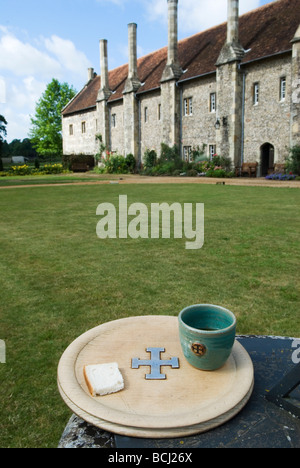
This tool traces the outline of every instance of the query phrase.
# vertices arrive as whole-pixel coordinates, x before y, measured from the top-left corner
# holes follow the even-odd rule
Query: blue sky
[[[100,72],[99,39],[108,39],[108,54],[109,68],[112,69],[127,62],[127,24],[133,22],[138,23],[138,57],[167,45],[167,0],[0,0],[0,114],[4,115],[8,122],[7,131],[7,141],[26,138],[30,127],[30,116],[34,115],[36,103],[53,77],[74,86],[77,92],[83,87],[87,79],[87,67],[93,67],[98,74]],[[227,20],[227,0],[179,0],[179,40]],[[240,0],[240,14],[244,13],[272,1],[268,0]]]

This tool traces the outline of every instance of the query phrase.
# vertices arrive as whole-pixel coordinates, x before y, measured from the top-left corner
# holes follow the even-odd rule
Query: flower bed
[[[44,167],[36,168],[32,168],[29,166],[25,164],[23,165],[19,165],[11,166],[8,171],[4,171],[0,173],[1,177],[8,176],[18,176],[37,175],[60,174],[64,172],[62,164],[54,163],[56,164],[45,164]]]
[[[284,181],[291,180],[295,180],[297,176],[291,173],[287,174],[277,173],[274,174],[271,174],[266,176],[265,179],[270,180],[280,180]]]

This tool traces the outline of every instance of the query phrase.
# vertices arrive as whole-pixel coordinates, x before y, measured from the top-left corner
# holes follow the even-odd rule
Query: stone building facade
[[[141,164],[145,149],[155,149],[159,155],[161,142],[179,146],[183,158],[188,158],[192,148],[205,146],[207,159],[215,153],[229,157],[234,167],[240,167],[243,162],[258,162],[258,175],[265,175],[273,169],[275,164],[284,162],[290,147],[300,143],[300,0],[278,0],[239,17],[239,0],[228,0],[228,22],[178,42],[178,0],[168,0],[168,46],[137,60],[137,24],[128,24],[129,63],[110,71],[108,67],[107,40],[100,40],[101,77],[89,69],[88,83],[65,108],[62,114],[64,154],[96,154],[99,147],[95,134],[101,134],[108,150],[125,155],[132,153]]]

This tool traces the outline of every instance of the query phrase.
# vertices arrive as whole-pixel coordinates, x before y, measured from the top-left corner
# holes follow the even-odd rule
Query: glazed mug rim
[[[188,306],[181,310],[178,317],[180,323],[185,327],[191,331],[199,333],[203,333],[205,335],[212,335],[218,333],[218,334],[223,333],[225,333],[229,331],[234,327],[236,326],[236,318],[234,314],[228,309],[224,308],[224,307],[213,304],[196,304]],[[216,309],[224,311],[230,315],[233,321],[232,322],[228,327],[214,330],[205,330],[200,328],[196,328],[186,324],[182,318],[183,315],[186,311],[198,307],[202,307],[200,308],[208,307],[212,307]]]

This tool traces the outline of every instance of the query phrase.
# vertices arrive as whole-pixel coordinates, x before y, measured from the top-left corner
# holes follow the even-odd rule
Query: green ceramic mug
[[[208,304],[189,305],[179,313],[179,333],[180,341],[184,356],[191,365],[202,370],[216,370],[225,364],[231,353],[235,341],[236,325],[236,318],[232,312],[220,306]]]

